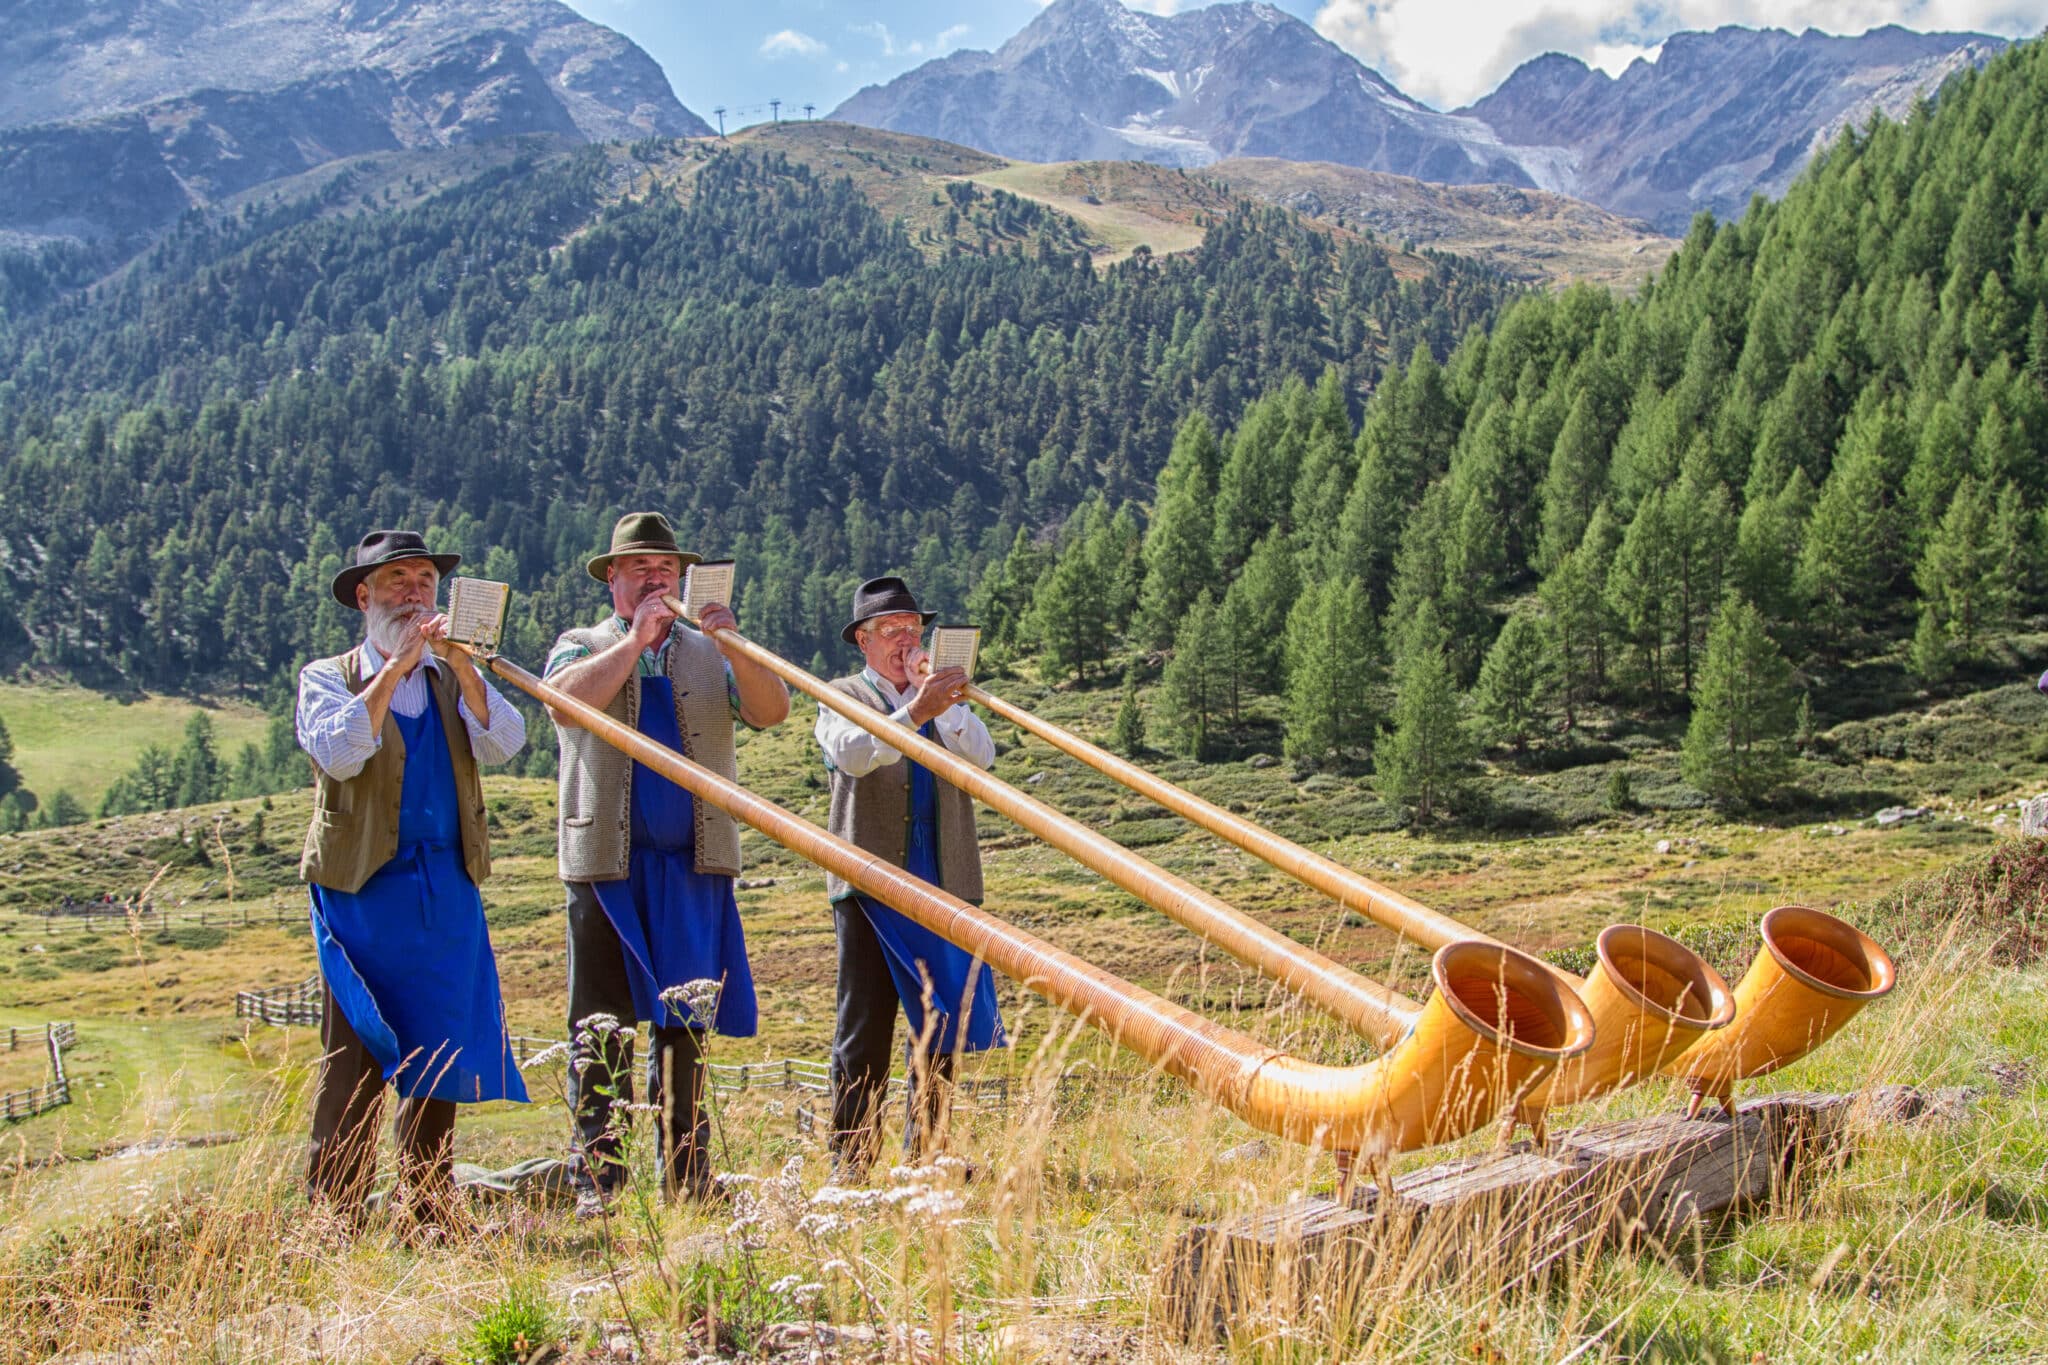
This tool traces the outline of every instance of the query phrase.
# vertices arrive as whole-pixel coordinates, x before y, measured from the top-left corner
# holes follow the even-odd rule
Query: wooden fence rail
[[[72,1022],[46,1023],[40,1031],[41,1042],[48,1052],[51,1080],[43,1085],[0,1095],[0,1120],[10,1122],[28,1119],[71,1102],[70,1083],[64,1067],[63,1048],[76,1045],[76,1029]],[[39,1032],[33,1029],[25,1031],[11,1025],[8,1030],[8,1051],[18,1050],[25,1036],[33,1044]]]
[[[0,917],[0,933],[34,933],[49,936],[70,932],[120,931],[132,924],[141,929],[160,930],[178,925],[221,928],[274,927],[307,927],[308,921],[303,901],[264,903],[241,903],[166,910],[153,907],[132,911],[126,906],[86,906],[69,909],[30,910],[17,908],[10,916]]]
[[[717,1095],[732,1095],[755,1091],[793,1091],[808,1094],[828,1094],[831,1086],[827,1062],[792,1058],[733,1064],[713,1063],[708,1066],[710,1091]],[[268,1024],[318,1026],[324,1009],[324,993],[316,976],[290,987],[236,992],[236,1016]],[[955,1106],[988,1111],[1007,1110],[1026,1093],[1022,1084],[1007,1075],[959,1080],[955,1093]],[[522,1069],[553,1049],[559,1053],[548,1061],[567,1063],[567,1048],[560,1039],[511,1034],[508,1038],[515,1061]],[[1061,1078],[1056,1096],[1061,1102],[1090,1087],[1137,1081],[1138,1077],[1085,1074]],[[907,1086],[903,1077],[892,1077],[887,1084],[891,1101],[901,1098]]]

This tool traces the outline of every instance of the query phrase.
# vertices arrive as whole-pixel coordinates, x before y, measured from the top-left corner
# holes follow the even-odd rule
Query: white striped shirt
[[[370,727],[367,703],[360,694],[351,694],[338,663],[323,659],[301,670],[295,720],[298,743],[324,772],[340,782],[354,777],[381,747],[383,737]],[[458,712],[466,726],[474,759],[480,764],[504,763],[522,748],[525,737],[525,718],[485,679],[489,726],[480,726],[464,701],[458,700]],[[417,718],[428,706],[430,688],[423,668],[416,666],[393,690],[390,707],[398,715]],[[382,654],[367,639],[360,647],[365,673],[372,676],[385,664]],[[421,652],[424,666],[442,668],[442,660],[428,650]]]
[[[830,767],[857,779],[901,759],[902,753],[821,704],[813,732]],[[935,717],[935,729],[944,747],[979,767],[992,768],[996,755],[993,741],[984,723],[963,703],[957,703]],[[913,729],[908,706],[909,692],[901,692],[871,668],[863,668],[861,676],[894,708],[887,716],[891,721]]]

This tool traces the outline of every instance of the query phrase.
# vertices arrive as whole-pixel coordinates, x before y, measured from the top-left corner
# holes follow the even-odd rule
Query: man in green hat
[[[567,893],[571,1105],[578,1151],[579,1214],[595,1214],[623,1176],[613,1102],[632,1099],[631,1050],[635,1021],[648,1022],[653,1034],[646,1095],[658,1113],[657,1134],[665,1192],[701,1198],[712,1193],[707,1123],[701,1117],[704,1029],[748,1037],[756,1030],[756,1003],[733,886],[740,864],[738,827],[731,819],[557,713],[560,753],[559,872]],[[789,711],[788,691],[772,673],[712,639],[713,632],[737,625],[727,604],[708,605],[694,629],[662,601],[679,592],[682,571],[699,557],[681,550],[665,517],[644,511],[619,518],[608,552],[590,559],[587,572],[608,586],[613,611],[596,626],[564,632],[547,659],[546,677],[563,691],[729,780],[736,778],[734,720],[760,730],[783,722]],[[686,989],[701,980],[719,983],[715,1003]]]

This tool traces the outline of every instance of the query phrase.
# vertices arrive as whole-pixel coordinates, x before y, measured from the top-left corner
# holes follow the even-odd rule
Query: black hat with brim
[[[652,511],[625,514],[616,522],[609,551],[587,561],[586,569],[590,576],[600,581],[608,581],[608,568],[613,560],[632,555],[651,553],[679,558],[682,568],[701,561],[702,556],[681,550],[670,524],[663,515]]]
[[[356,587],[377,568],[404,560],[424,558],[432,562],[443,578],[461,562],[459,554],[436,554],[428,551],[424,537],[414,531],[378,530],[365,535],[353,552],[354,562],[335,577],[332,583],[333,596],[346,608],[360,610],[356,597]]]
[[[921,611],[914,596],[900,577],[887,576],[868,580],[857,589],[853,603],[854,618],[842,631],[842,640],[857,647],[856,631],[869,620],[883,616],[909,613],[919,615],[923,625],[928,626],[938,613]]]

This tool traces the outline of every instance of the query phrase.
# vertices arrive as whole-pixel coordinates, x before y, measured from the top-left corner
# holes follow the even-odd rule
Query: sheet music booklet
[[[971,683],[975,673],[980,636],[979,627],[955,625],[939,625],[933,629],[929,651],[930,665],[933,672],[956,667],[963,670]]]
[[[505,583],[473,578],[457,578],[449,581],[447,614],[450,620],[450,638],[485,652],[495,652],[501,640],[509,602],[510,586]]]
[[[690,565],[686,572],[682,596],[684,615],[693,625],[700,620],[705,607],[712,604],[722,604],[730,606],[736,571],[735,560],[702,561]]]

